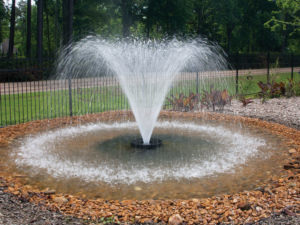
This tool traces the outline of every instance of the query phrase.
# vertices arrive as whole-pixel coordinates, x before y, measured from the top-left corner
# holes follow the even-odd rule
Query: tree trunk
[[[8,56],[9,58],[13,56],[14,42],[15,25],[15,0],[12,0],[11,16],[10,21],[10,28],[9,43]]]
[[[54,25],[55,29],[54,32],[55,44],[56,50],[58,49],[60,44],[59,42],[60,42],[59,38],[59,34],[61,34],[61,28],[59,24],[58,23],[59,17],[60,13],[59,0],[56,0],[55,7],[55,27]]]
[[[4,18],[3,19],[4,15],[3,15],[4,13],[4,1],[2,0],[0,0],[0,13],[3,13],[2,15],[0,14],[1,18],[0,16],[0,42],[2,42],[3,38],[3,32],[2,28],[3,29],[2,25],[2,21]]]
[[[121,2],[122,18],[122,29],[123,37],[128,37],[130,34],[130,27],[131,23],[130,12],[130,0],[122,0]]]
[[[73,0],[63,0],[63,44],[65,45],[69,44],[72,40],[73,26]]]
[[[233,28],[229,25],[227,25],[227,53],[229,54],[231,50],[231,40]]]
[[[51,54],[51,46],[50,35],[49,20],[49,14],[47,4],[47,0],[45,3],[45,9],[46,19],[46,23],[47,39],[48,55],[49,57]]]
[[[31,56],[31,0],[27,0],[27,31],[26,48],[26,54],[27,58],[30,58]]]
[[[37,57],[39,64],[42,64],[43,50],[43,0],[38,0],[37,5]]]

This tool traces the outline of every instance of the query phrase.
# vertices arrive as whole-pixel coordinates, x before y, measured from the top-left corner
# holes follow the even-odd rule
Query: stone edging
[[[185,118],[192,117],[201,119],[221,121],[240,122],[249,126],[258,127],[265,129],[274,134],[284,137],[287,141],[288,148],[286,161],[283,169],[286,172],[280,177],[274,177],[268,181],[259,188],[253,191],[245,191],[230,195],[225,195],[214,196],[210,198],[183,200],[124,200],[124,201],[100,199],[92,200],[79,198],[79,197],[66,194],[56,194],[35,189],[21,184],[22,175],[14,175],[0,174],[4,179],[8,187],[7,191],[36,203],[40,203],[52,210],[59,211],[67,215],[71,215],[85,219],[96,219],[106,217],[114,217],[115,221],[126,222],[138,222],[142,223],[153,222],[167,222],[173,218],[180,219],[189,224],[215,224],[219,222],[228,222],[236,224],[258,221],[263,218],[270,216],[272,212],[278,212],[288,206],[296,206],[296,211],[300,211],[300,201],[299,197],[300,189],[300,169],[299,165],[300,157],[300,131],[285,126],[256,119],[243,117],[211,113],[192,113],[170,112],[163,111],[159,117]],[[40,132],[47,129],[53,129],[64,126],[75,125],[82,123],[97,121],[116,121],[125,116],[132,118],[132,114],[126,111],[119,111],[69,118],[60,118],[49,120],[35,121],[3,128],[0,129],[0,145],[5,146],[17,138],[29,134]],[[179,213],[179,218],[175,215]]]

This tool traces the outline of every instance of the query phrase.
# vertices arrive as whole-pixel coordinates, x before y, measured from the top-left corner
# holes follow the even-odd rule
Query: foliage
[[[264,102],[269,98],[279,97],[285,95],[286,90],[284,82],[277,82],[273,81],[270,83],[264,83],[260,81],[260,82],[257,83],[260,89],[259,95],[262,99],[262,102]]]
[[[274,31],[279,28],[286,30],[288,26],[292,26],[295,27],[294,31],[292,32],[299,32],[300,30],[300,13],[299,15],[300,9],[300,4],[299,0],[276,0],[276,4],[279,10],[273,11],[273,15],[271,19],[265,23],[266,26],[270,28]]]
[[[229,94],[227,90],[225,88],[223,91],[215,90],[212,84],[210,90],[211,91],[204,91],[203,95],[201,99],[201,109],[204,105],[207,109],[212,108],[213,112],[214,110],[215,112],[217,107],[219,111],[223,111],[225,105],[227,104],[231,104],[231,100],[232,98]]]
[[[276,10],[272,11],[272,15],[270,19],[265,22],[265,27],[270,29],[271,31],[276,32],[280,32],[282,33],[285,40],[283,41],[287,42],[287,39],[290,39],[290,50],[299,52],[299,48],[295,46],[295,41],[299,47],[300,41],[299,42],[300,28],[300,1],[298,0],[275,0],[277,8]]]
[[[106,216],[108,217],[103,217],[98,220],[97,222],[104,225],[107,224],[119,224],[119,223],[115,218],[114,216]]]
[[[243,105],[245,107],[249,104],[253,102],[252,98],[246,98],[245,96],[241,96],[240,95],[239,100]]]
[[[224,107],[226,104],[230,104],[231,102],[232,97],[229,95],[228,91],[224,89],[223,91],[215,90],[212,85],[209,92],[208,91],[204,91],[202,95],[191,92],[188,96],[186,96],[182,93],[176,96],[172,95],[168,98],[167,99],[171,105],[172,106],[172,110],[179,111],[185,111],[183,112],[202,109],[204,108],[211,109],[214,111],[219,110],[219,111],[223,111]]]
[[[259,96],[260,97],[261,97],[263,102],[264,102],[269,98],[279,97],[282,96],[291,97],[300,94],[300,82],[297,83],[296,81],[292,79],[288,79],[288,81],[286,83],[282,81],[280,82],[275,82],[273,79],[272,82],[270,84],[266,83],[264,83],[260,81],[257,83],[260,89]]]
[[[263,51],[284,51],[291,50],[300,52],[299,23],[299,0],[278,0],[274,1],[264,0],[200,0],[163,0],[159,1],[153,0],[116,0],[112,1],[104,0],[74,0],[74,15],[73,34],[75,41],[89,34],[96,34],[106,37],[117,37],[129,34],[140,37],[161,38],[177,36],[186,37],[202,36],[218,43],[229,53],[236,52],[249,53]],[[44,0],[44,6],[43,47],[44,57],[53,55],[61,48],[63,19],[62,14],[62,0]],[[16,25],[15,44],[21,54],[25,55],[26,37],[26,7],[27,0],[19,0],[16,11]],[[9,37],[9,22],[10,8],[6,1],[0,0],[0,40]],[[36,2],[32,7],[32,16],[31,20],[32,28],[32,57],[36,52]]]
[[[4,4],[4,1],[2,0],[0,0],[0,43],[2,42],[4,34],[3,33],[2,27],[4,26],[4,21],[7,16],[6,13],[7,15],[7,10]]]
[[[195,94],[191,92],[189,95],[190,96],[186,96],[182,93],[181,93],[177,96],[172,95],[169,97],[167,99],[171,105],[173,110],[178,111],[190,111],[198,109],[199,101],[199,94]]]
[[[288,79],[288,81],[286,85],[286,96],[289,97],[295,96],[300,94],[300,82],[296,83],[298,82],[294,82],[296,81],[292,79]]]

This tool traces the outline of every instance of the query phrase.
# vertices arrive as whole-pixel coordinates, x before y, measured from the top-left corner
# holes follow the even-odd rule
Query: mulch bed
[[[225,194],[203,199],[175,200],[126,200],[122,201],[102,199],[84,199],[67,194],[58,194],[54,192],[47,192],[28,186],[21,185],[22,174],[14,175],[0,174],[1,180],[0,184],[2,193],[9,193],[10,198],[22,201],[34,203],[32,207],[41,207],[48,210],[52,216],[64,214],[71,217],[65,217],[60,221],[51,224],[63,224],[62,220],[66,218],[73,220],[68,224],[84,223],[106,219],[108,221],[138,223],[168,223],[175,224],[182,221],[187,224],[244,224],[259,221],[258,224],[273,224],[267,222],[269,218],[272,222],[282,220],[286,221],[299,222],[300,204],[300,131],[286,126],[257,119],[210,113],[194,113],[162,112],[161,116],[177,118],[192,117],[199,119],[236,122],[240,122],[248,126],[259,127],[280,136],[285,138],[288,146],[286,154],[285,163],[281,177],[273,177],[255,190],[245,191],[230,195]],[[115,121],[125,116],[133,117],[129,112],[119,111],[87,116],[38,121],[8,127],[0,129],[0,145],[6,146],[18,137],[54,128],[79,124],[83,122],[104,121],[110,120]]]

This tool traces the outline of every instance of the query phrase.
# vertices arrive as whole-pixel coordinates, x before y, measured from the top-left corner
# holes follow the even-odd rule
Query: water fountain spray
[[[196,71],[216,71],[224,68],[227,62],[220,53],[220,49],[216,46],[208,43],[202,39],[183,41],[173,39],[168,41],[132,40],[124,40],[110,41],[104,40],[98,37],[88,37],[66,48],[60,56],[58,61],[57,72],[61,78],[65,78],[71,75],[74,78],[86,76],[106,76],[113,75],[117,76],[122,88],[128,99],[139,129],[142,139],[133,140],[130,146],[141,148],[147,148],[158,147],[163,143],[158,139],[151,139],[152,132],[166,96],[174,78],[183,70]]]

